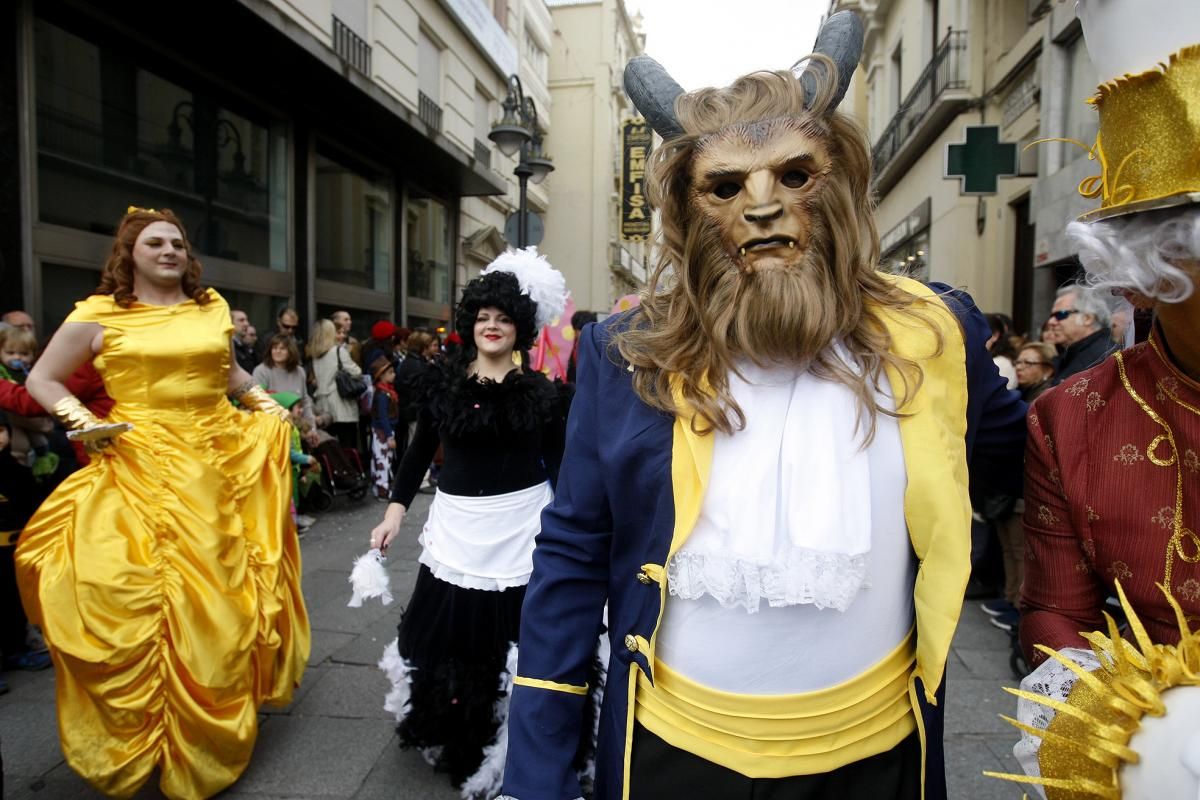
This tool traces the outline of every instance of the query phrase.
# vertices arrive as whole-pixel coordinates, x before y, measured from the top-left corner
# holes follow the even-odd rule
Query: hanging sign
[[[652,130],[644,119],[625,120],[621,125],[622,165],[622,196],[621,239],[628,241],[645,241],[649,236],[651,229],[650,211],[645,194],[645,182],[646,166],[652,143]]]

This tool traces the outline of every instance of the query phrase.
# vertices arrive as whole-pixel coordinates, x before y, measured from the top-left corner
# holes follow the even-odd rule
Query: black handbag
[[[344,369],[340,357],[340,346],[336,346],[335,352],[338,368],[335,374],[335,383],[338,394],[343,398],[351,400],[356,399],[366,391],[366,385],[360,376],[355,376]]]

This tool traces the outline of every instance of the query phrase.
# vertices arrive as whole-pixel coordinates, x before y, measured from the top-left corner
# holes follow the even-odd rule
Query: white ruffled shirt
[[[894,418],[878,413],[874,439],[864,448],[856,398],[846,386],[791,367],[762,368],[745,361],[730,378],[730,390],[747,418],[745,428],[730,435],[716,433],[709,481],[697,523],[684,546],[667,564],[669,595],[655,654],[676,671],[713,689],[746,694],[792,694],[829,687],[856,676],[889,654],[904,640],[913,624],[913,587],[916,566],[904,517],[905,468],[898,424]],[[889,407],[890,395],[883,393],[883,406]]]

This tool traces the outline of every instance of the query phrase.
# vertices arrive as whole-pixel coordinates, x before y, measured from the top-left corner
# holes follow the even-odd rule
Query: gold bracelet
[[[100,425],[101,421],[85,407],[81,401],[73,394],[67,394],[51,407],[51,414],[70,430],[80,430]]]
[[[257,384],[252,380],[249,380],[238,386],[228,393],[228,396],[232,399],[241,402],[242,395],[243,396],[253,388],[257,388]]]

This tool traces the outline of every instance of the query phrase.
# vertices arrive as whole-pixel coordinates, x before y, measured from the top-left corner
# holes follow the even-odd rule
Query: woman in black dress
[[[496,735],[507,713],[507,694],[524,593],[532,568],[532,554],[542,509],[551,499],[565,439],[566,394],[541,374],[515,367],[513,353],[531,346],[540,327],[563,311],[564,278],[531,250],[505,254],[466,287],[455,315],[455,327],[464,344],[454,358],[431,366],[420,381],[421,409],[415,434],[400,463],[384,520],[371,532],[371,546],[385,549],[395,537],[439,443],[445,453],[438,488],[420,539],[422,546],[417,583],[400,623],[398,640],[388,646],[380,665],[394,685],[385,706],[396,714],[402,747],[417,747],[439,771],[446,771],[465,797],[494,797],[499,788],[504,755]]]

